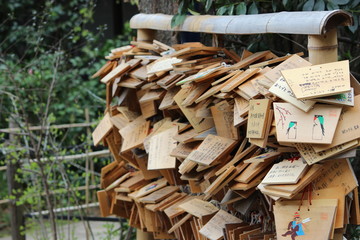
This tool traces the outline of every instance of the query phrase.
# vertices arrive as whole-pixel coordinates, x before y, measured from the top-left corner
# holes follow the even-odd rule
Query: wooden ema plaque
[[[325,105],[315,105],[313,109],[306,113],[299,109],[288,103],[276,103],[273,104],[276,124],[276,131],[278,142],[308,143],[314,143],[329,144],[332,142],[334,134],[341,112],[341,107]]]
[[[196,117],[196,113],[194,109],[183,106],[181,104],[186,98],[189,91],[188,89],[181,89],[174,97],[174,99],[177,104],[188,120],[194,129],[199,133],[210,128],[214,126],[214,123],[212,119],[207,119]]]
[[[267,174],[264,178],[262,182],[262,184],[296,184],[299,180],[306,170],[308,165],[305,162],[304,164],[301,158],[300,159],[293,161],[289,160],[285,160],[279,163],[273,165],[269,172]]]
[[[143,117],[144,116],[141,116],[137,118],[137,119],[130,123],[119,131],[122,136],[124,140],[122,144],[121,152],[125,152],[142,145],[144,140],[148,134],[149,129],[150,125],[150,121],[146,121]]]
[[[350,91],[350,81],[349,60],[344,60],[346,61],[335,62],[324,64],[307,67],[285,70],[281,71],[286,81],[298,99],[309,99],[338,94]]]
[[[200,164],[205,165],[210,165],[230,151],[232,150],[236,143],[234,140],[218,136],[212,135],[208,135],[205,139],[196,150],[191,152],[188,156],[187,159]]]
[[[250,100],[249,105],[249,112],[246,137],[249,138],[263,138],[265,134],[265,130],[268,116],[268,109],[269,111],[271,101],[268,99],[262,99],[258,100]]]
[[[227,223],[240,223],[243,221],[238,218],[237,218],[230,214],[222,210],[219,210],[217,214],[202,228],[199,230],[200,234],[211,240],[217,240],[222,238],[223,234],[223,229]]]
[[[110,115],[111,114],[107,113],[100,122],[92,134],[94,145],[97,146],[105,137],[112,129],[113,125],[110,119]]]
[[[360,109],[357,107],[344,107],[339,120],[337,127],[335,131],[333,140],[331,144],[327,145],[313,145],[314,150],[317,152],[323,151],[344,143],[360,138],[360,126],[358,122],[360,118]],[[360,106],[360,94],[354,98],[355,99],[354,103],[358,106]]]
[[[225,49],[208,47],[198,43],[179,44],[172,47],[155,42],[132,42],[135,46],[121,51],[116,50],[108,56],[110,60],[96,75],[106,82],[106,103],[105,116],[94,132],[94,144],[102,142],[110,151],[114,161],[103,168],[100,177],[103,190],[98,193],[102,216],[113,214],[129,219],[129,225],[138,228],[157,239],[202,240],[209,239],[252,240],[289,239],[341,239],[345,224],[360,222],[360,209],[356,193],[358,183],[347,158],[357,156],[353,149],[360,145],[357,125],[360,89],[356,79],[351,78],[350,88],[347,88],[348,62],[338,62],[334,64],[313,66],[298,55],[277,56],[269,51],[254,53],[245,50],[241,57]],[[296,212],[280,212],[292,204],[287,204],[285,200],[298,203],[302,200],[300,216],[313,219],[304,223],[304,235],[293,236],[287,233],[289,224]],[[309,205],[307,200],[310,195],[316,200],[323,200],[323,209],[318,210],[319,203]],[[275,219],[278,233],[268,224],[267,219]],[[314,222],[322,230],[321,235],[314,235]],[[321,216],[309,216],[308,206],[312,207],[310,211]]]
[[[304,112],[308,112],[314,105],[316,101],[304,99],[301,100],[296,98],[294,94],[287,83],[283,77],[280,77],[275,83],[269,90],[272,93],[285,101],[290,103],[296,107],[304,111]]]
[[[169,155],[177,146],[177,142],[173,138],[178,131],[176,126],[171,128],[156,135],[150,138],[150,144],[149,151],[148,166],[148,170],[170,169],[174,169],[176,165],[176,158]]]
[[[321,240],[328,240],[333,230],[333,223],[337,206],[337,199],[320,199],[318,200],[313,200],[311,205],[308,209],[304,206],[299,209],[300,201],[294,201],[278,202],[274,207],[275,222],[276,222],[277,239],[282,240],[289,239],[292,235],[294,239],[298,236],[305,240],[310,240],[314,239]],[[297,231],[293,231],[296,227]]]

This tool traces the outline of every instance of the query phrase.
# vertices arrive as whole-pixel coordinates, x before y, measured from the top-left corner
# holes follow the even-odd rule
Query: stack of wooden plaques
[[[349,159],[356,157],[356,148],[359,144],[360,134],[360,85],[349,73],[349,61],[343,61],[312,66],[300,53],[278,56],[269,51],[253,53],[245,51],[239,57],[235,52],[222,48],[205,46],[200,43],[189,43],[171,46],[153,40],[153,43],[135,42],[131,45],[112,50],[107,63],[92,77],[99,77],[101,83],[106,84],[106,107],[104,116],[93,133],[94,146],[100,143],[110,148],[114,161],[102,169],[101,180],[102,191],[97,192],[102,216],[114,214],[129,219],[129,225],[153,234],[155,239],[276,239],[289,239],[300,235],[302,239],[341,239],[347,224],[360,224],[358,184]],[[316,235],[317,228],[322,229],[323,235]],[[311,203],[322,200],[317,204]]]

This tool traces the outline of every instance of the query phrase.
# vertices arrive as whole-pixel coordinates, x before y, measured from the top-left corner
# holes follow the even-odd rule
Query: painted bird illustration
[[[288,135],[291,128],[296,128],[297,124],[297,122],[295,121],[290,121],[289,125],[288,126],[286,134]]]
[[[325,136],[324,122],[324,118],[323,115],[314,115],[314,123],[316,125],[318,124],[315,122],[317,119],[319,123],[322,131],[322,135]]]

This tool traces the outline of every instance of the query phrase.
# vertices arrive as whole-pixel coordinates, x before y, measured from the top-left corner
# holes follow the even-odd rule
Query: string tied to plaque
[[[228,64],[224,62],[223,63],[222,61],[221,66],[226,67],[231,67],[233,65],[229,64]]]
[[[312,184],[310,184],[303,190],[302,195],[298,209],[299,212],[300,210],[304,200],[305,194],[307,191],[308,197],[308,211],[310,211],[310,205],[312,205],[311,201],[312,195]]]

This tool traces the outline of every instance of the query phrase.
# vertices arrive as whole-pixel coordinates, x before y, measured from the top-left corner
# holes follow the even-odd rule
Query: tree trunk
[[[168,14],[172,15],[177,13],[178,5],[176,1],[164,0],[139,0],[139,9],[140,13],[146,13],[150,14],[159,13]],[[177,42],[177,33],[172,31],[157,31],[155,38],[157,40],[164,43],[169,45],[176,44]]]
[[[23,205],[17,205],[16,202],[21,194],[22,184],[15,180],[15,176],[17,171],[20,167],[19,159],[15,159],[9,158],[7,164],[7,171],[8,193],[11,196],[15,196],[15,199],[11,200],[9,204],[10,213],[11,231],[11,235],[13,240],[25,240],[25,236],[20,233],[25,230],[25,220],[23,215],[24,209]],[[9,134],[9,140],[11,144],[15,145],[15,139],[13,134]],[[14,121],[11,117],[9,120],[9,128],[16,127]]]

